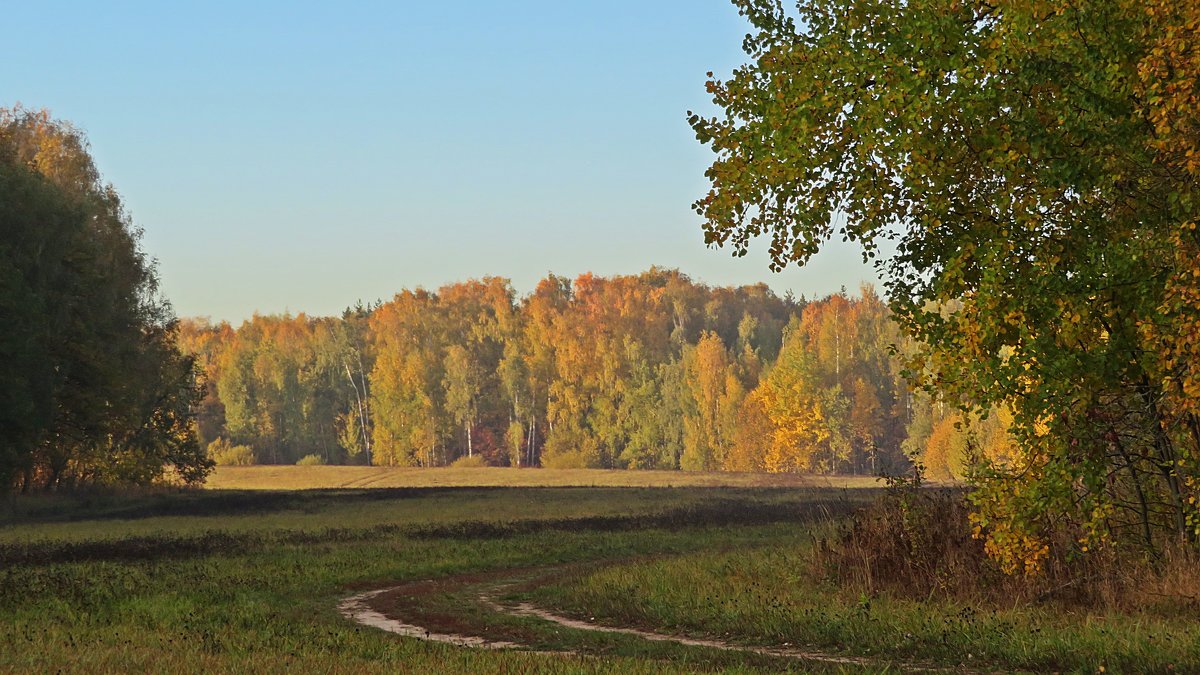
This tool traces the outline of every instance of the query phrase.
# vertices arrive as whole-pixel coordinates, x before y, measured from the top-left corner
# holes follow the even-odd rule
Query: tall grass
[[[881,592],[912,599],[944,599],[988,607],[1015,607],[1053,604],[1067,610],[1111,612],[1151,612],[1166,616],[1196,616],[1200,606],[1200,561],[1190,548],[1169,548],[1162,557],[1152,558],[1141,549],[1110,542],[1092,546],[1086,553],[1078,546],[1078,533],[1063,526],[1051,533],[1050,554],[1037,574],[1005,574],[986,553],[981,539],[974,536],[965,492],[957,490],[930,490],[902,484],[881,494],[873,504],[840,523],[830,535],[821,539],[812,559],[815,574],[843,587],[870,594]]]

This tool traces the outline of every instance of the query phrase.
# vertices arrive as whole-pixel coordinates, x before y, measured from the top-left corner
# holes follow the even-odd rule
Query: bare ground
[[[747,645],[716,638],[675,635],[641,627],[601,625],[591,620],[568,617],[526,602],[504,602],[502,597],[516,590],[530,590],[581,570],[581,565],[502,570],[498,572],[466,574],[411,582],[358,593],[343,600],[337,607],[343,616],[355,622],[404,636],[463,647],[486,649],[518,649],[549,653],[584,655],[597,653],[590,645],[552,628],[565,628],[589,636],[618,636],[623,638],[769,659],[789,661],[805,667],[818,666],[840,670],[846,667],[869,670],[940,671],[948,670],[924,664],[852,656],[789,645]]]

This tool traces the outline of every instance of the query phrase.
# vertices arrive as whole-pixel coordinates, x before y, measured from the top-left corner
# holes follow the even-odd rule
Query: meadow
[[[321,465],[315,466],[260,465],[256,466],[218,466],[208,478],[204,486],[211,489],[274,490],[349,488],[477,487],[761,487],[769,488],[798,487],[842,488],[878,486],[878,480],[870,476],[822,476],[790,473],[700,472],[669,470],[527,469],[500,467],[434,467],[430,468],[371,466]]]
[[[595,487],[420,487],[245,490],[218,489],[20,498],[7,503],[0,522],[0,670],[13,672],[246,671],[279,672],[896,672],[917,668],[1067,670],[1188,670],[1200,663],[1200,629],[1195,621],[1149,615],[1134,618],[1070,613],[1046,608],[985,608],[857,595],[823,581],[810,554],[846,514],[872,500],[879,491],[797,484],[779,486]],[[360,609],[431,633],[494,648],[474,648],[398,635],[350,620],[344,613],[348,597],[386,589],[362,601]],[[545,474],[547,482],[577,480],[603,485],[608,474]],[[324,482],[362,475],[304,468],[295,469]],[[215,481],[268,477],[269,473],[220,470]],[[712,476],[675,474],[673,480],[719,480]],[[303,484],[294,472],[288,486]],[[504,473],[534,477],[545,472]]]

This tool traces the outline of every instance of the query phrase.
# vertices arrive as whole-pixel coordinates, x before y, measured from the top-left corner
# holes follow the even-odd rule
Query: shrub
[[[325,465],[326,463],[324,457],[316,454],[310,454],[303,457],[296,462],[296,466],[312,466]]]
[[[243,466],[252,465],[256,463],[252,448],[245,445],[231,445],[227,439],[219,438],[208,445],[208,455],[217,465],[226,466]]]
[[[599,460],[601,452],[596,439],[590,434],[581,429],[560,425],[547,437],[541,453],[541,465],[546,468],[565,469],[600,468]]]
[[[1117,610],[1160,610],[1169,615],[1183,608],[1194,612],[1200,605],[1200,560],[1187,548],[1170,549],[1161,558],[1150,559],[1139,549],[1110,544],[1089,549],[1079,546],[1080,533],[1064,525],[1051,534],[1047,557],[1037,574],[1006,574],[986,552],[983,539],[977,536],[969,517],[971,509],[965,490],[923,488],[920,473],[910,479],[892,480],[890,488],[877,501],[842,522],[833,535],[819,541],[813,563],[817,575],[858,592],[872,595],[881,592],[912,599],[944,598],[962,602],[1008,606],[1051,602],[1068,606]]]
[[[459,458],[452,463],[451,466],[457,468],[484,467],[489,466],[483,456],[477,454],[472,456],[464,456]]]
[[[962,491],[922,488],[915,483],[894,486],[875,502],[857,513],[840,527],[833,536],[820,542],[816,559],[823,575],[868,593],[887,591],[908,597],[927,597],[932,595],[969,596],[1006,580],[996,564],[987,557],[982,540],[974,538],[968,517],[969,509]]]

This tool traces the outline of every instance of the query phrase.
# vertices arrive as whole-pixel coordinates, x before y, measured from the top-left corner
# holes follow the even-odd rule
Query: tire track
[[[590,633],[623,635],[647,641],[791,660],[825,666],[887,669],[898,668],[906,672],[984,672],[877,658],[854,656],[795,648],[746,645],[713,638],[696,638],[631,627],[609,626],[564,616],[529,603],[505,604],[498,599],[507,590],[519,585],[526,588],[544,583],[563,571],[566,565],[534,569],[504,570],[495,573],[457,575],[437,580],[418,581],[357,593],[342,600],[337,607],[344,617],[357,623],[406,637],[461,647],[480,649],[514,649],[549,654],[588,656],[588,652],[568,646],[558,650],[548,651],[511,636],[498,639],[469,634],[488,629],[454,620],[450,629],[434,624],[424,627],[399,615],[403,610],[394,604],[391,609],[380,608],[383,600],[407,597],[411,600],[433,590],[440,594],[463,593],[482,586],[484,590],[464,593],[470,598],[463,607],[473,610],[484,609],[498,615],[538,620],[568,629]],[[478,616],[477,610],[465,614]]]

